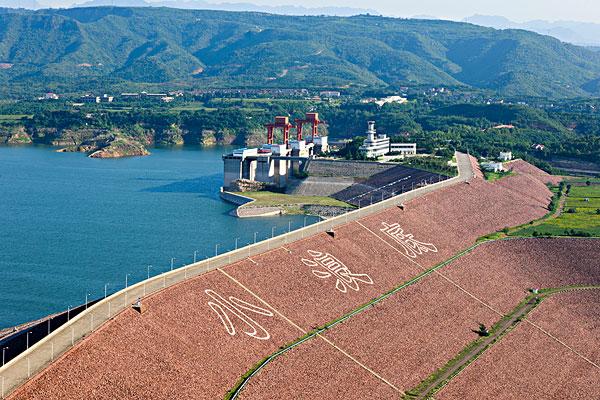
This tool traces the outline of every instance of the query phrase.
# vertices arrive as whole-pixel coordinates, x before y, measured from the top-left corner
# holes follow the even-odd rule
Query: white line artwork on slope
[[[320,269],[313,269],[312,272],[317,278],[326,279],[333,277],[336,279],[336,289],[343,293],[347,293],[348,289],[355,291],[360,291],[359,282],[372,285],[373,281],[369,275],[365,274],[354,274],[339,260],[331,254],[311,250],[307,250],[312,259],[307,259],[303,258],[302,261],[305,265],[314,268],[322,268]]]
[[[414,239],[413,234],[404,233],[404,231],[398,223],[390,224],[382,221],[383,228],[379,230],[402,246],[407,256],[414,258],[425,253],[430,252],[438,253],[438,251],[435,245],[428,243],[424,243]]]
[[[213,290],[206,289],[204,293],[212,299],[207,303],[220,319],[229,335],[233,336],[237,333],[232,318],[237,318],[247,329],[242,330],[246,335],[259,340],[269,340],[271,334],[242,310],[253,313],[269,317],[275,316],[271,311],[264,309],[232,296],[227,300]]]

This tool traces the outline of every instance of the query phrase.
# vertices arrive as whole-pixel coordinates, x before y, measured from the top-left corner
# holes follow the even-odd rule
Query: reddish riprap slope
[[[315,338],[277,358],[254,377],[241,393],[240,399],[261,399],[265,400],[294,399],[399,399],[399,393],[366,370],[332,347],[320,338]]]
[[[307,330],[331,321],[419,274],[422,270],[357,223],[353,223],[336,228],[335,239],[326,234],[322,234],[291,244],[286,247],[225,268],[227,272],[297,324]],[[338,279],[319,263],[310,252],[332,255],[331,262],[338,262],[346,266],[350,273],[357,278],[355,284],[338,286]]]
[[[408,203],[405,211],[393,207],[380,214],[337,228],[335,238],[321,234],[225,268],[227,275],[216,272],[188,281],[145,300],[150,310],[141,316],[128,310],[76,346],[61,359],[13,395],[11,399],[150,398],[220,398],[256,361],[303,334],[296,324],[305,330],[332,320],[413,277],[426,268],[444,260],[472,244],[480,236],[507,226],[521,224],[545,214],[550,192],[539,184],[539,179],[523,175],[509,178],[501,184],[491,184],[479,179],[442,190]],[[493,315],[477,302],[469,301],[462,292],[446,282],[428,277],[432,287],[419,286],[374,309],[385,314],[379,318],[375,312],[365,314],[365,324],[351,329],[350,324],[343,326],[349,332],[338,337],[375,370],[382,369],[405,388],[416,382],[467,342],[478,319],[491,324]],[[435,336],[422,346],[437,350],[423,354],[410,347],[409,338],[427,341],[424,331]],[[325,397],[348,393],[363,397],[357,387],[350,390],[333,388],[322,391]],[[394,349],[402,350],[412,369],[394,362]],[[369,338],[374,341],[379,335],[388,341],[377,343],[377,352],[368,352]],[[377,397],[386,398],[388,390],[373,386]],[[343,364],[323,353],[325,365]],[[345,380],[344,375],[335,371],[332,382]],[[430,360],[417,368],[421,355]],[[247,292],[242,286],[255,292],[264,302]],[[425,319],[420,313],[421,308],[431,313]],[[306,383],[299,382],[299,390],[305,391]],[[405,332],[403,337],[395,337],[394,332]],[[349,337],[353,335],[359,336],[354,344]],[[321,368],[321,373],[331,373],[329,368]],[[403,328],[398,321],[412,326]],[[230,310],[232,303],[238,311]]]
[[[469,155],[469,159],[471,163],[472,168],[474,173],[475,178],[483,179],[485,177],[484,176],[479,165],[477,158]]]
[[[233,386],[239,377],[259,360],[300,335],[297,330],[277,316],[270,317],[248,312],[272,337],[268,340],[258,340],[243,333],[252,329],[232,318],[236,331],[234,336],[229,335],[219,318],[207,303],[212,299],[204,293],[208,288],[226,298],[233,296],[261,307],[266,306],[218,272],[214,272],[166,290],[146,300],[148,310],[143,316],[132,310],[127,310],[86,339],[40,375],[14,394],[11,399],[43,400],[90,399],[218,399]]]
[[[548,214],[547,207],[551,198],[551,192],[540,182],[528,176],[520,175],[506,178],[494,183],[476,180],[469,184],[461,184],[414,200],[405,205],[405,210],[393,208],[364,219],[360,222],[399,250],[406,250],[382,231],[384,224],[399,224],[406,234],[412,234],[415,239],[436,246],[437,252],[428,251],[414,258],[425,267],[430,267],[450,257],[471,245],[481,236],[511,226],[521,225]]]
[[[436,274],[432,275],[412,286],[405,288],[373,308],[328,331],[325,336],[349,352],[362,363],[376,370],[398,387],[405,391],[411,389],[462,350],[465,346],[478,337],[475,332],[481,323],[491,326],[501,317]]]
[[[473,251],[457,260],[442,271],[444,275],[459,283],[461,286],[497,309],[505,313],[513,309],[526,295],[529,288],[553,288],[571,285],[592,284],[600,284],[600,240],[594,239],[514,239],[483,244]]]
[[[521,174],[533,176],[544,183],[550,183],[555,185],[559,183],[563,178],[559,176],[554,176],[549,174],[544,171],[525,161],[521,160],[516,160],[508,163],[508,168],[513,171]]]
[[[531,313],[529,320],[551,333],[562,341],[593,362],[600,366],[600,289],[560,293],[544,300],[540,306]]]
[[[468,367],[435,396],[438,400],[488,399],[505,400],[522,399],[600,399],[600,370],[578,356],[564,346],[527,323],[521,323],[517,328],[488,350],[477,360]]]

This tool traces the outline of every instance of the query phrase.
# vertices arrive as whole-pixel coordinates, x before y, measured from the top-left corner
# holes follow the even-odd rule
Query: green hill
[[[131,8],[99,7],[40,11],[0,10],[0,78],[5,94],[39,90],[77,91],[148,87],[308,87],[395,87],[405,85],[424,85],[469,86],[497,91],[503,94],[560,97],[593,95],[600,94],[600,54],[584,48],[562,43],[555,39],[526,31],[510,30],[499,31],[468,24],[443,21],[397,19],[365,15],[353,17],[296,17],[265,14],[159,8]]]

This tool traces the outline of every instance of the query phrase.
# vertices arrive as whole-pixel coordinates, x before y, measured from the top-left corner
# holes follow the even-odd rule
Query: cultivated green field
[[[590,186],[572,186],[566,201],[561,215],[556,218],[550,218],[540,225],[525,228],[515,232],[510,236],[535,236],[539,235],[564,236],[600,236],[600,185],[592,185]]]
[[[0,114],[0,121],[8,122],[13,121],[20,121],[23,119],[28,119],[33,117],[32,115],[18,114],[10,115],[4,114]]]

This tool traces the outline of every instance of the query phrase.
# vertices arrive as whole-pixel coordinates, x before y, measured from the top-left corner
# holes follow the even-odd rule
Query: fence
[[[470,161],[466,159],[459,163],[459,176],[420,188],[360,209],[254,244],[167,272],[125,288],[100,301],[79,314],[0,368],[0,399],[3,399],[27,381],[30,377],[39,372],[83,338],[92,333],[102,325],[130,306],[138,297],[142,298],[188,279],[244,259],[335,228],[395,206],[436,190],[469,180],[474,176],[470,167]]]

